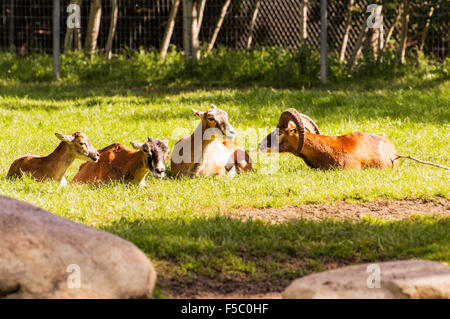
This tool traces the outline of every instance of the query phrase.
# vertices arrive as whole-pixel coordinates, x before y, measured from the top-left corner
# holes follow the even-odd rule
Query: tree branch
[[[400,158],[404,158],[413,160],[423,164],[431,165],[437,167],[442,168],[448,170],[450,170],[450,168],[449,167],[438,164],[432,163],[433,162],[424,161],[420,160],[409,155],[402,155],[396,154],[397,157],[393,160],[391,161],[393,162],[398,159]]]

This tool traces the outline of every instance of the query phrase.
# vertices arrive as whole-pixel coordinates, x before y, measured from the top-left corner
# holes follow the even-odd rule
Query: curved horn
[[[297,129],[299,136],[299,143],[298,145],[296,154],[300,154],[301,151],[304,143],[305,129],[303,121],[299,114],[297,110],[296,110],[292,108],[286,110],[281,114],[277,128],[286,128],[289,122],[289,121],[293,121]]]
[[[305,128],[310,132],[316,134],[321,134],[319,129],[317,125],[312,119],[307,116],[303,114],[299,113],[299,115],[302,119],[304,123]]]

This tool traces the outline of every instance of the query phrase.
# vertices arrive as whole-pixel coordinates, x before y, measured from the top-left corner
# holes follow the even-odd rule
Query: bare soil
[[[450,200],[444,198],[434,197],[429,199],[415,198],[408,198],[401,200],[383,200],[364,203],[357,203],[339,202],[331,204],[309,204],[298,207],[288,206],[280,208],[265,208],[261,209],[249,208],[243,208],[236,210],[226,212],[224,215],[243,220],[255,220],[259,219],[265,221],[273,223],[281,223],[286,222],[291,219],[300,219],[302,218],[311,220],[336,219],[352,219],[361,220],[363,217],[368,216],[390,220],[399,220],[408,218],[415,214],[428,216],[433,215],[450,216]]]
[[[409,219],[412,215],[440,216],[445,218],[450,217],[450,199],[434,197],[429,199],[408,198],[401,200],[383,200],[364,203],[357,203],[339,202],[331,204],[308,204],[298,207],[288,206],[280,208],[266,208],[262,209],[250,208],[244,208],[222,212],[223,215],[243,220],[254,220],[258,219],[273,223],[283,223],[293,219],[299,219],[303,218],[311,220],[336,219],[347,219],[360,220],[366,216],[391,220]],[[281,298],[281,293],[289,284],[292,280],[282,280],[278,281],[270,280],[266,282],[253,282],[246,279],[232,278],[217,278],[213,279],[196,275],[194,279],[180,282],[179,278],[169,278],[161,274],[158,281],[167,293],[169,298],[195,298],[227,299],[231,298],[244,299]],[[344,266],[335,261],[324,261],[325,269],[332,269]]]

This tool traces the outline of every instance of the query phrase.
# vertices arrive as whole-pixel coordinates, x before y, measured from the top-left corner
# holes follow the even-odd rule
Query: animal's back
[[[344,156],[345,166],[347,168],[365,168],[369,167],[388,168],[399,164],[393,162],[396,152],[395,148],[392,142],[378,135],[367,133],[355,132],[342,136],[338,137],[342,142],[346,156]]]
[[[100,181],[107,181],[110,179],[115,179],[114,173],[115,167],[114,163],[119,157],[120,153],[129,151],[130,150],[120,143],[114,143],[98,151],[100,155],[100,159],[96,162],[86,162],[81,165],[78,172],[75,176],[73,180],[75,182],[83,182],[81,183]]]
[[[37,169],[36,165],[38,160],[43,157],[41,156],[28,155],[24,155],[14,160],[9,169],[6,177],[20,177],[24,173],[30,173],[33,177],[38,179],[43,177]]]

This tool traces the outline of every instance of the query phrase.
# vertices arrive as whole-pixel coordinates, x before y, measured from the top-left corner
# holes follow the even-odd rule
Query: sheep
[[[100,157],[97,163],[88,162],[81,165],[78,172],[73,179],[74,182],[83,183],[87,183],[108,182],[112,180],[134,183],[142,187],[146,185],[145,181],[145,177],[150,170],[153,176],[162,179],[165,175],[165,162],[167,158],[169,150],[168,142],[165,138],[161,140],[148,137],[147,142],[141,143],[131,142],[132,147],[137,150],[134,151],[119,143],[115,143],[108,146],[99,151]]]
[[[192,135],[181,138],[175,145],[171,157],[171,173],[175,176],[188,176],[213,175],[222,176],[224,175],[233,176],[236,172],[241,173],[250,172],[253,168],[249,154],[236,143],[232,141],[236,134],[234,129],[228,121],[228,116],[226,112],[218,108],[212,104],[210,109],[204,112],[193,109],[193,114],[202,120],[195,130]],[[229,139],[221,142],[217,139]]]
[[[67,183],[64,174],[68,168],[76,158],[90,161],[97,162],[99,158],[99,154],[82,132],[76,132],[71,134],[55,133],[56,137],[61,141],[57,148],[48,156],[25,155],[18,158],[12,163],[6,177],[21,177],[23,173],[27,173],[37,180],[54,180],[65,186]]]
[[[295,108],[290,108],[282,113],[280,117],[277,129],[265,137],[259,144],[260,151],[277,152],[288,152],[293,154],[302,158],[308,166],[325,170],[333,168],[354,169],[359,169],[371,167],[384,168],[390,168],[398,165],[396,161],[397,154],[393,143],[382,137],[372,134],[356,132],[337,137],[333,137],[321,135],[318,127],[313,120],[303,114],[300,114]]]

